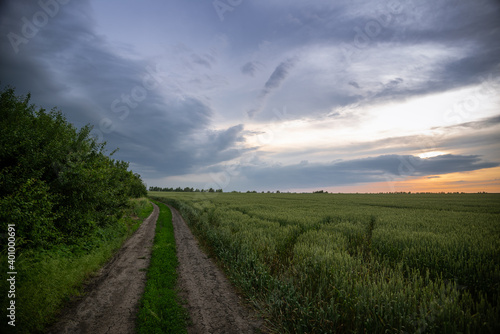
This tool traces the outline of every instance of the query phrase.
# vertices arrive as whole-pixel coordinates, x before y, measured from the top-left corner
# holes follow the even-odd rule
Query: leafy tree
[[[78,129],[68,122],[62,113],[54,108],[48,112],[44,108],[37,109],[29,102],[30,96],[16,96],[13,88],[7,87],[0,94],[0,216],[2,224],[16,224],[18,245],[24,247],[45,247],[55,242],[71,242],[80,237],[88,235],[98,226],[103,226],[115,222],[126,205],[129,197],[138,197],[146,195],[146,188],[139,175],[129,171],[127,162],[115,160],[105,154],[105,143],[99,143],[91,135],[92,126],[88,125]]]

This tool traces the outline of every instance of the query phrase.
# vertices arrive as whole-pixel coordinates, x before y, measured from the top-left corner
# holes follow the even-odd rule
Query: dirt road
[[[188,329],[189,334],[224,333],[258,333],[263,332],[263,321],[254,313],[243,305],[239,297],[227,279],[218,267],[200,249],[195,239],[179,213],[175,208],[171,207],[178,259],[180,264],[178,268],[178,283],[181,290],[181,296],[188,302],[188,310],[192,320],[192,324]]]
[[[66,310],[58,323],[50,329],[48,333],[135,333],[135,320],[139,302],[144,290],[146,279],[146,270],[149,265],[159,208],[154,204],[154,211],[141,225],[134,235],[128,239],[118,253],[100,271],[87,288],[89,292],[80,300]]]
[[[105,265],[87,287],[87,295],[73,303],[63,313],[59,322],[49,329],[48,333],[96,333],[123,334],[135,332],[135,321],[139,301],[142,296],[146,281],[146,270],[149,264],[159,210],[153,203],[154,211],[142,224],[133,236],[129,238],[112,260]],[[171,206],[178,258],[180,263],[178,270],[178,283],[182,298],[187,301],[187,306],[191,319],[191,324],[188,329],[189,334],[228,333],[263,333],[263,320],[242,304],[239,296],[221,271],[200,249],[195,239],[177,210]]]

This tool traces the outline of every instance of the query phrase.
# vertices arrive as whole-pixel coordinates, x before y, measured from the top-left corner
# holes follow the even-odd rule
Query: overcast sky
[[[0,1],[0,78],[2,86],[13,85],[21,95],[31,91],[33,102],[48,109],[56,106],[78,127],[89,123],[94,125],[93,134],[107,143],[110,151],[118,147],[115,158],[129,161],[132,170],[141,174],[148,186],[210,188],[267,191],[308,191],[322,189],[338,192],[435,191],[500,191],[500,2],[491,0],[390,0],[384,1],[214,0],[57,0],[23,1]]]

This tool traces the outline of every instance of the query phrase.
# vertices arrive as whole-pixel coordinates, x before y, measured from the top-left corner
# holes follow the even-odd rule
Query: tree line
[[[184,187],[186,188],[179,187],[175,188],[171,187],[166,187],[150,186],[148,191],[169,192],[207,192],[212,193],[214,192],[218,193],[222,193],[224,189],[220,189],[214,190],[213,188],[205,189],[195,189],[191,187]],[[237,191],[231,191],[231,193],[259,193],[255,190],[249,190],[245,192]],[[273,193],[275,192],[267,191],[268,194]],[[275,193],[281,193],[278,189]],[[262,191],[261,193],[267,193],[263,191]]]
[[[195,189],[191,187],[184,187],[186,188],[179,187],[175,188],[171,187],[166,187],[150,186],[149,191],[171,192],[219,192],[217,193],[222,192],[224,191],[221,189],[214,190],[213,188],[205,189]]]
[[[67,120],[60,110],[53,109],[49,112],[30,103],[30,95],[17,96],[12,86],[2,89],[0,96],[0,217],[3,232],[7,230],[8,223],[14,225],[16,230],[17,247],[27,248],[46,247],[59,243],[71,243],[77,239],[91,234],[95,228],[112,224],[120,218],[123,208],[127,206],[129,197],[139,197],[147,195],[147,190],[139,175],[128,170],[128,162],[113,159],[111,154],[106,154],[105,143],[99,143],[91,134],[92,126],[88,125],[78,129]]]

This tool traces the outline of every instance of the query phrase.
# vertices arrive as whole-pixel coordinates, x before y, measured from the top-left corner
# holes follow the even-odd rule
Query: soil
[[[136,232],[127,240],[119,251],[98,273],[85,288],[86,292],[83,298],[72,302],[62,314],[60,320],[47,332],[52,333],[134,333],[136,316],[140,299],[144,291],[146,280],[146,271],[149,266],[156,224],[159,212],[158,207],[153,203],[154,208],[153,213],[144,221]]]
[[[192,323],[188,328],[188,333],[193,334],[220,333],[264,333],[264,322],[255,312],[244,304],[244,300],[240,297],[223,273],[211,259],[201,251],[196,240],[181,216],[175,208],[169,206],[172,212],[174,231],[176,240],[177,256],[179,261],[178,274],[178,283],[181,297],[185,299]]]
[[[85,288],[86,292],[84,296],[72,302],[62,313],[59,321],[47,333],[134,333],[137,310],[146,284],[146,271],[149,266],[159,208],[153,204],[155,210],[141,225],[134,235],[128,239],[120,250],[99,272]],[[196,240],[177,210],[171,207],[179,263],[178,272],[178,286],[181,298],[185,301],[191,320],[188,330],[188,334],[227,333],[265,333],[263,320],[250,308],[246,306],[241,298],[215,263],[201,251]]]

